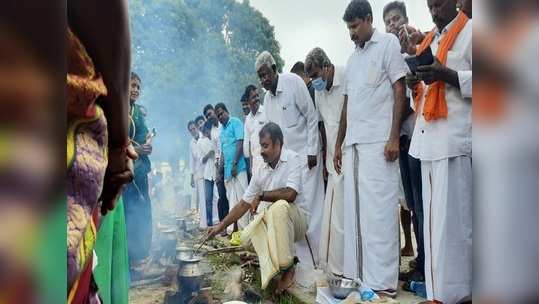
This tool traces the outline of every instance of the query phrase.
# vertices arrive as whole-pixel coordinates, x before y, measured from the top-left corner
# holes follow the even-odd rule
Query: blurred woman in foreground
[[[100,0],[96,1],[68,1],[68,25],[67,40],[68,44],[67,103],[67,177],[66,190],[67,194],[68,262],[68,303],[100,303],[92,273],[95,265],[94,247],[98,229],[100,216],[114,209],[124,184],[132,179],[132,160],[137,157],[128,139],[128,103],[130,56],[130,41],[128,24],[127,3],[122,0],[109,1]]]

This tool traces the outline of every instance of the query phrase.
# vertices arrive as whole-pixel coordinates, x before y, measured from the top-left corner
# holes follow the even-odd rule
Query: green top
[[[130,122],[129,135],[133,142],[133,146],[141,145],[146,142],[146,138],[149,132],[145,119],[145,113],[143,107],[135,103],[131,107]],[[149,159],[148,155],[139,155],[138,161],[135,161],[135,175],[144,174],[148,174],[151,170],[151,163]]]
[[[134,143],[141,145],[145,143],[149,131],[148,130],[145,119],[145,115],[143,107],[135,103],[131,107],[131,111],[130,115],[132,120],[130,124],[129,133],[130,138],[132,139]]]

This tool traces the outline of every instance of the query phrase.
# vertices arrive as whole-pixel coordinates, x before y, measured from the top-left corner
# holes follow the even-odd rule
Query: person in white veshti
[[[418,117],[410,145],[409,154],[421,160],[422,188],[424,216],[425,270],[427,300],[452,304],[471,300],[472,270],[472,22],[463,11],[458,13],[455,0],[427,0],[429,8],[436,27],[430,31],[419,46],[417,52],[429,46],[436,57],[432,65],[418,66],[416,74],[407,74],[407,84],[414,89],[414,96]]]
[[[245,156],[250,158],[250,166],[251,176],[257,173],[260,168],[265,165],[260,153],[260,145],[258,137],[258,133],[262,127],[266,124],[267,120],[263,105],[260,104],[260,97],[257,89],[253,84],[246,87],[244,95],[246,96],[250,109],[250,111],[246,118],[244,128],[244,147],[243,149]]]
[[[324,51],[317,47],[310,51],[305,60],[306,75],[312,80],[312,85],[315,90],[315,103],[321,117],[327,140],[326,148],[326,161],[325,165],[328,173],[328,179],[324,207],[319,256],[320,260],[320,267],[329,273],[343,276],[343,251],[344,247],[343,238],[343,218],[344,212],[343,208],[344,190],[343,171],[339,175],[334,168],[333,159],[340,118],[344,101],[343,89],[344,73],[344,67],[333,65]]]
[[[198,196],[198,207],[200,219],[199,226],[201,228],[206,228],[211,225],[207,220],[206,197],[205,193],[204,172],[204,165],[201,160],[202,158],[201,153],[202,149],[201,144],[203,136],[201,131],[203,126],[205,122],[205,118],[201,115],[199,115],[194,120],[197,127],[198,135],[196,139],[196,153],[195,157],[197,158],[196,163],[197,161],[198,171],[193,175],[195,178],[195,186],[197,190]]]
[[[343,18],[349,30],[351,39],[355,42],[356,48],[349,58],[346,67],[344,86],[345,98],[335,150],[335,167],[338,173],[343,166],[342,146],[346,137],[345,146],[352,146],[351,153],[347,154],[343,165],[354,173],[345,175],[345,231],[345,276],[362,280],[365,286],[384,296],[395,297],[398,281],[399,259],[398,195],[400,181],[398,168],[399,140],[403,113],[406,109],[405,96],[405,76],[408,71],[405,61],[400,52],[401,48],[399,41],[394,35],[380,32],[373,28],[373,18],[371,6],[367,0],[353,0],[347,7]]]
[[[298,283],[306,285],[308,281],[317,264],[318,258],[320,233],[323,211],[324,188],[321,172],[318,168],[320,164],[318,160],[319,150],[319,131],[318,126],[319,114],[315,108],[304,81],[294,73],[277,73],[277,67],[273,56],[265,50],[256,58],[255,69],[262,85],[267,91],[264,98],[264,108],[268,121],[278,124],[282,129],[285,140],[285,147],[297,153],[302,159],[303,170],[302,179],[306,202],[309,206],[305,209],[309,212],[309,228],[306,238],[297,244],[298,256],[302,262],[298,268]]]
[[[200,136],[196,123],[193,121],[188,121],[188,129],[192,137],[189,147],[189,166],[191,178],[191,187],[193,188],[193,192],[191,198],[191,208],[199,209],[201,215],[200,228],[207,228],[206,220],[205,209],[201,210],[205,205],[204,181],[203,176],[202,165],[200,161],[199,154],[199,148],[197,143]]]

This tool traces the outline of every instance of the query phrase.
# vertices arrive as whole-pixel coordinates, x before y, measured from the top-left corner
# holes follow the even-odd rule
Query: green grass
[[[293,296],[289,294],[285,293],[278,298],[278,304],[303,304],[303,302],[301,302],[298,300]]]

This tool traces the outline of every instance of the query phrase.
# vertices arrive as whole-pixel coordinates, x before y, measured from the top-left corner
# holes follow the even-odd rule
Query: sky
[[[304,61],[307,54],[314,47],[321,47],[327,54],[332,62],[337,65],[344,65],[354,48],[354,44],[350,39],[346,25],[342,19],[346,6],[351,0],[250,0],[250,4],[264,15],[275,28],[275,35],[281,46],[281,56],[285,61],[284,71],[289,72],[296,61]],[[407,8],[410,25],[418,28],[423,31],[427,31],[434,27],[426,4],[427,0],[404,0]],[[369,0],[372,7],[375,27],[381,31],[385,31],[382,16],[383,7],[392,0]]]

